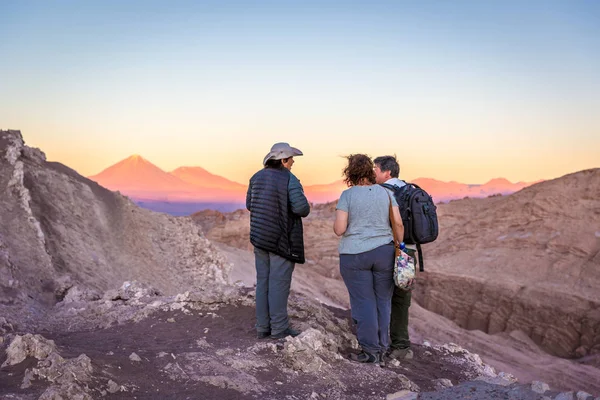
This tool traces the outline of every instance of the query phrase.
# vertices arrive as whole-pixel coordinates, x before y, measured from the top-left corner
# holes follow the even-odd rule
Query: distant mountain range
[[[164,171],[139,155],[133,155],[88,178],[112,190],[120,192],[138,201],[235,203],[244,204],[247,186],[212,173],[200,167],[180,167],[170,172]],[[437,203],[467,197],[485,197],[495,194],[509,194],[538,182],[521,182],[513,183],[503,178],[493,179],[486,183],[477,185],[454,182],[445,182],[429,178],[419,178],[411,181],[429,192]],[[336,200],[347,187],[342,180],[327,184],[311,185],[304,187],[308,200],[314,203],[323,203]]]
[[[168,201],[179,202],[241,202],[245,201],[246,186],[211,173],[200,167],[182,167],[170,172],[164,171],[139,155],[133,155],[88,178],[109,189],[118,191],[136,200]]]

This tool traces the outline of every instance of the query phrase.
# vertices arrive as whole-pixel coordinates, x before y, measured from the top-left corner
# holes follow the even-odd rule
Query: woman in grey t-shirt
[[[348,156],[348,166],[344,169],[345,181],[350,187],[342,193],[337,205],[334,232],[341,237],[339,246],[340,260],[340,271],[349,293],[352,317],[357,325],[357,339],[362,348],[362,353],[350,355],[352,360],[365,363],[380,363],[389,345],[389,329],[392,297],[394,285],[393,280],[394,243],[399,244],[403,236],[403,228],[396,201],[383,187],[375,184],[374,164],[367,155],[358,154]],[[392,215],[399,237],[394,240],[390,222],[390,202],[392,206]]]

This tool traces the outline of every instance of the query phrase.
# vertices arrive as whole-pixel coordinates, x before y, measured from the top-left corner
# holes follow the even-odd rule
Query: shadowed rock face
[[[418,289],[416,297],[424,307],[451,319],[462,327],[492,333],[521,330],[548,352],[563,357],[579,357],[600,352],[600,239],[597,234],[600,226],[600,168],[580,172],[531,186],[510,196],[456,201],[439,206],[440,236],[437,241],[425,247],[428,270],[432,272]]]
[[[103,291],[134,278],[150,282],[164,294],[176,293],[182,287],[197,287],[210,282],[225,283],[229,269],[222,257],[202,234],[198,226],[187,218],[177,218],[139,208],[125,197],[105,189],[61,164],[47,162],[42,151],[26,147],[19,131],[0,131],[0,306],[32,303],[33,312],[27,312],[32,321],[43,316],[42,306],[51,305],[63,298],[68,287],[84,282],[87,288]]]
[[[600,354],[600,301],[591,301],[575,294],[570,295],[552,294],[546,289],[525,286],[511,285],[447,275],[431,272],[415,292],[417,301],[427,309],[452,320],[465,329],[482,331],[491,334],[503,332],[522,331],[547,352],[562,357],[580,357],[590,354]]]

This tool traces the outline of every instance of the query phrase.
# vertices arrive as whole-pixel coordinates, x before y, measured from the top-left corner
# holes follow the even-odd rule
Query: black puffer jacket
[[[251,212],[250,221],[250,240],[255,247],[277,254],[291,261],[301,264],[305,262],[303,238],[303,229],[301,217],[306,217],[310,211],[310,207],[306,198],[299,180],[288,170],[283,168],[266,168],[259,171],[251,178],[246,198],[246,207]]]

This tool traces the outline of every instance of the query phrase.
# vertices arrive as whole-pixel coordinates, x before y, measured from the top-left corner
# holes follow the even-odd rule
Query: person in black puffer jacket
[[[264,168],[257,172],[250,180],[246,198],[246,207],[250,212],[250,240],[254,247],[257,276],[256,293],[256,323],[257,335],[260,339],[270,337],[276,339],[288,336],[296,336],[300,333],[290,327],[287,310],[292,274],[296,263],[303,264],[305,260],[304,251],[302,217],[308,216],[310,208],[299,180],[291,173],[294,157],[304,155],[301,151],[285,143],[275,143],[263,161]]]

